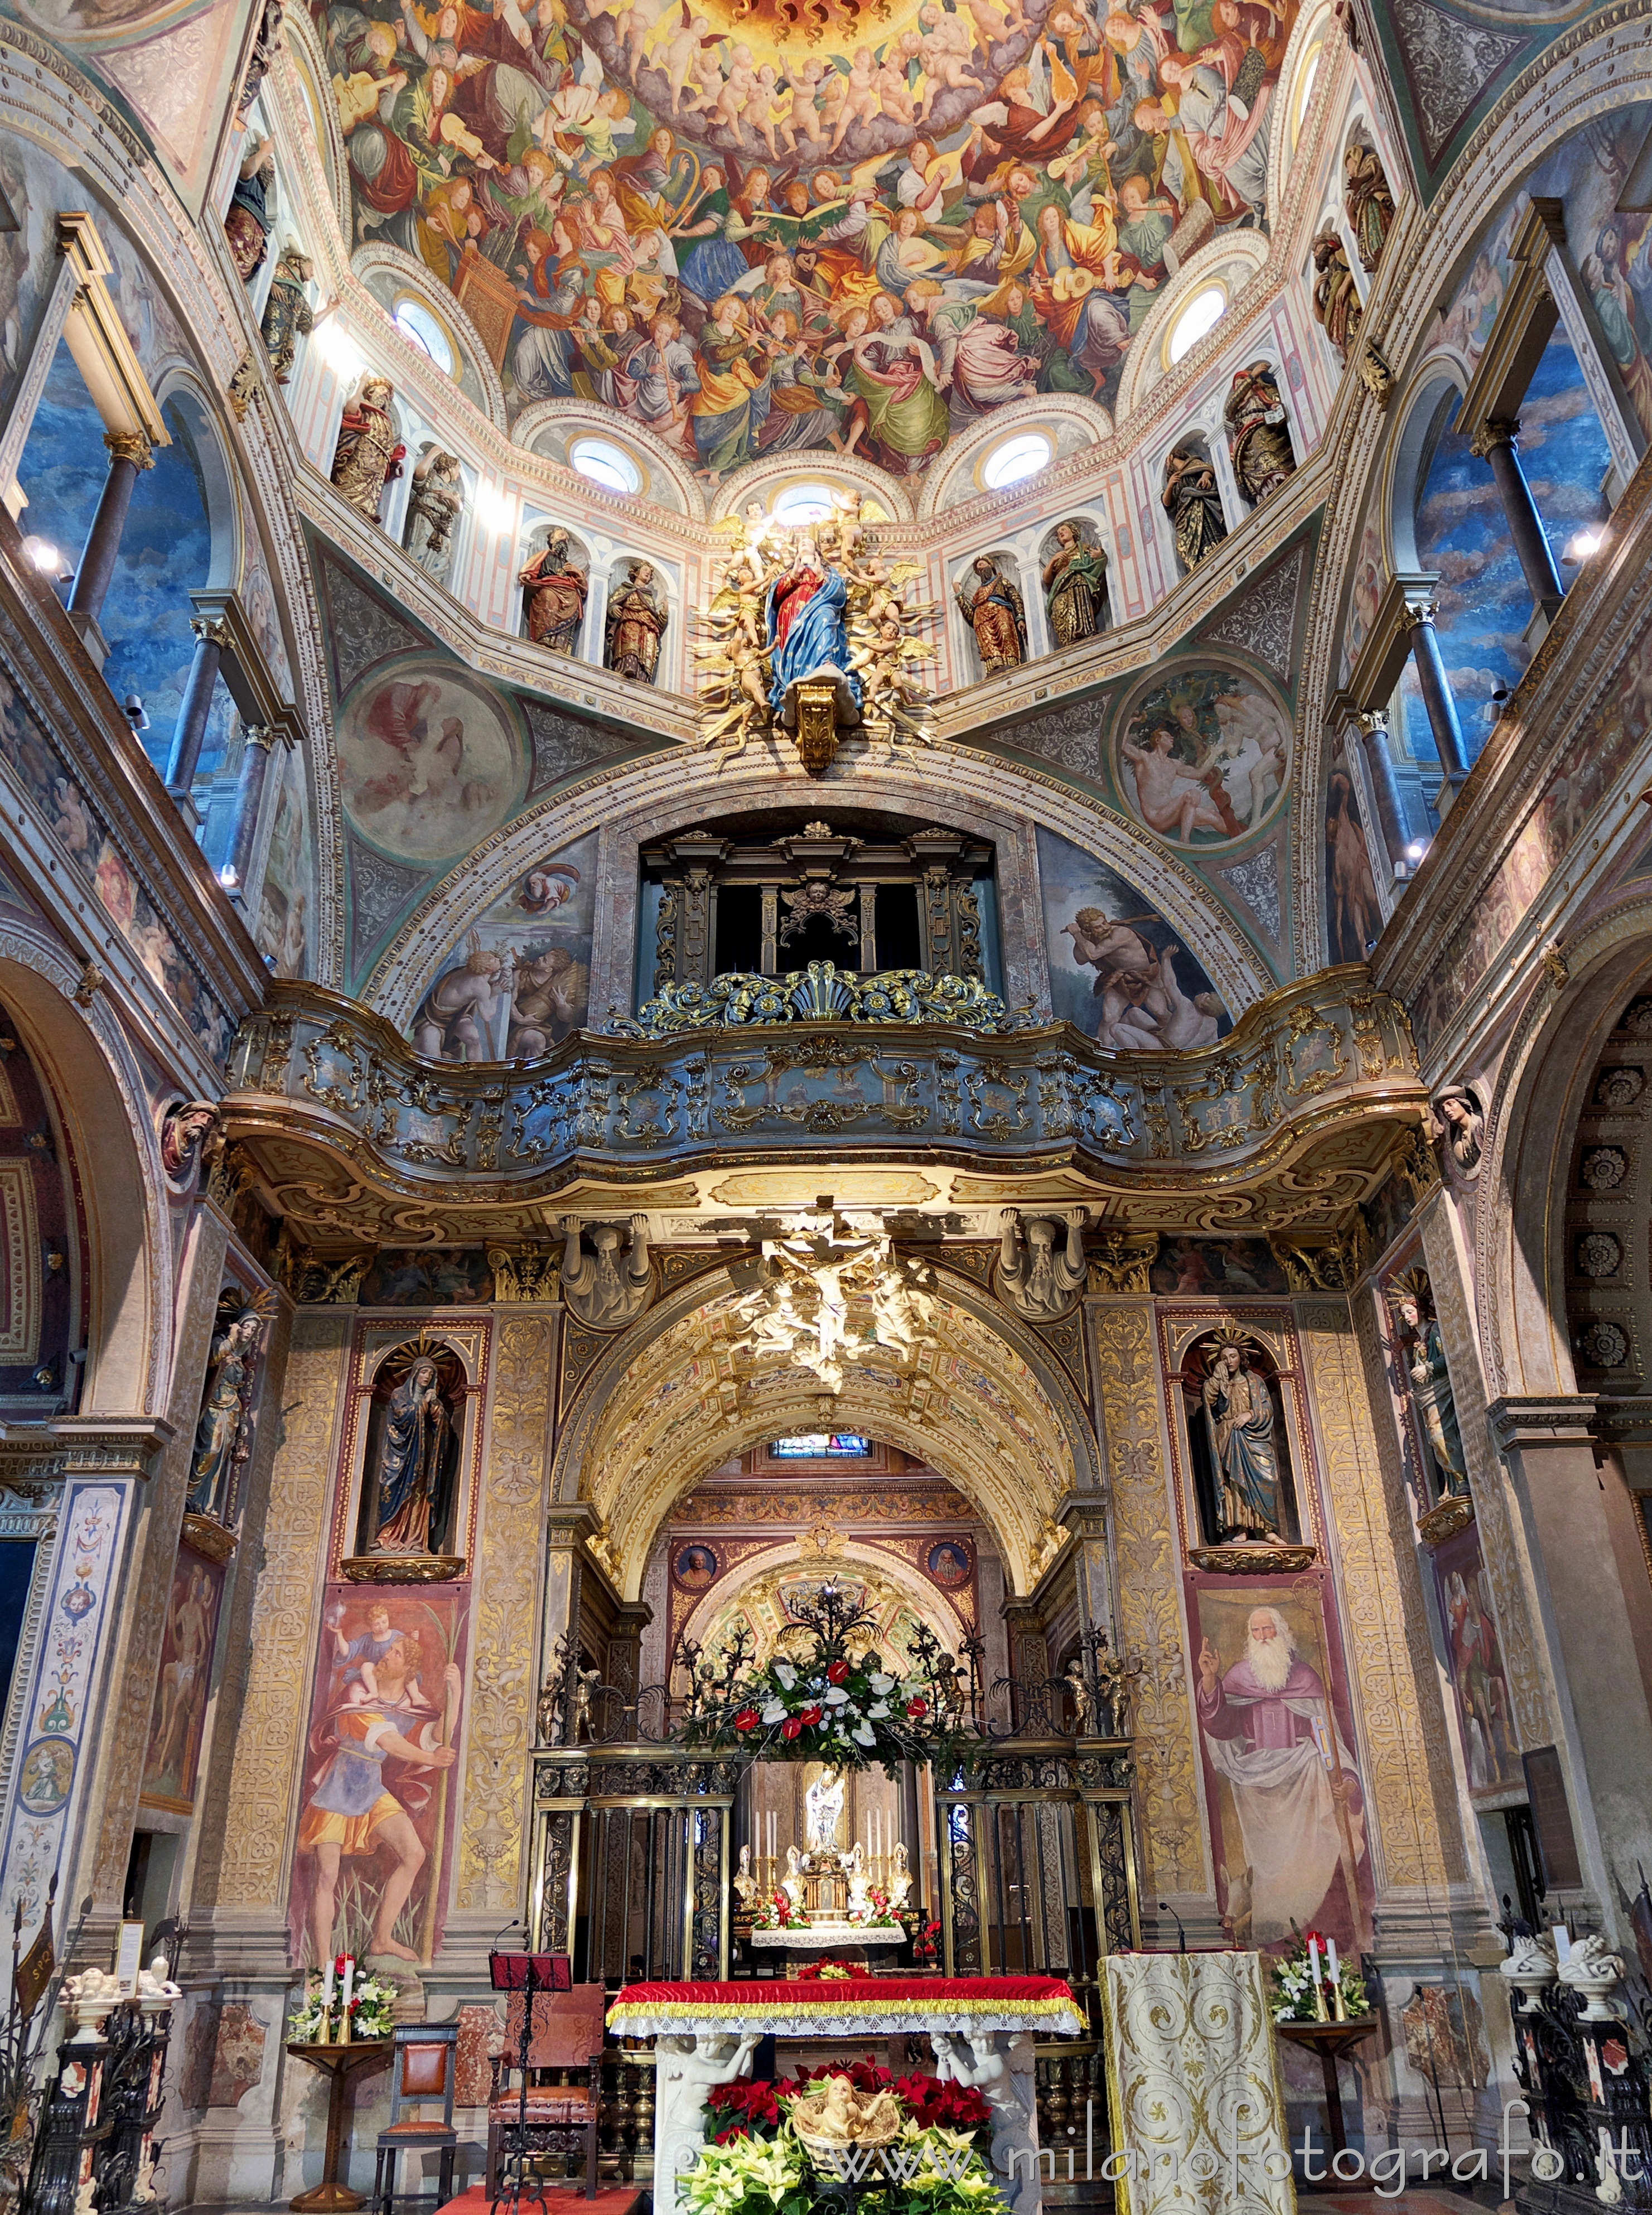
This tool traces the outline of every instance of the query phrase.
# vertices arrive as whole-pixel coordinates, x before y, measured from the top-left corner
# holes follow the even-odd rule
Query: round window
[[[1031,433],[1011,436],[991,451],[981,467],[981,482],[989,489],[1001,489],[1034,476],[1050,463],[1053,451],[1051,440],[1043,433]]]
[[[575,439],[568,449],[568,462],[574,469],[608,491],[632,495],[641,489],[642,479],[639,467],[631,456],[617,445],[597,438]]]
[[[455,368],[455,356],[451,343],[436,316],[421,301],[405,298],[396,304],[393,319],[398,329],[445,373],[451,377]]]
[[[1171,328],[1166,349],[1167,362],[1174,365],[1213,328],[1225,311],[1228,298],[1223,286],[1212,285],[1194,293],[1178,315]]]

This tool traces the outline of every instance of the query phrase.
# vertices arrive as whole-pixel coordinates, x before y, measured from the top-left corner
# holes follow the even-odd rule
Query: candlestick
[[[1317,1937],[1310,1937],[1308,1947],[1314,1994],[1316,2018],[1321,2022],[1330,2020],[1324,1993],[1320,1947]]]
[[[347,1954],[345,1960],[341,2023],[341,2042],[348,2043],[352,2036],[350,2013],[356,1963],[354,1957]]]
[[[1332,2019],[1339,2022],[1347,2021],[1346,2009],[1340,1978],[1340,1967],[1337,1947],[1334,1938],[1327,1938],[1327,1947]]]
[[[335,1988],[335,1961],[330,1955],[326,1962],[322,1984],[321,2019],[317,2043],[327,2044],[331,2043],[331,2015]]]

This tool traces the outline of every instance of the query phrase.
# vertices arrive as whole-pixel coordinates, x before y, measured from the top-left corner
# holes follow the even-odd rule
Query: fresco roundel
[[[337,744],[345,810],[356,833],[385,854],[410,863],[436,863],[457,858],[498,828],[517,804],[525,758],[524,742],[505,699],[450,664],[420,662],[375,674],[348,697],[340,721]]]
[[[1120,719],[1114,739],[1114,772],[1127,807],[1147,828],[1175,845],[1203,848],[1246,838],[1272,817],[1289,784],[1293,733],[1288,718],[1271,691],[1237,671],[1192,666],[1156,682]]]

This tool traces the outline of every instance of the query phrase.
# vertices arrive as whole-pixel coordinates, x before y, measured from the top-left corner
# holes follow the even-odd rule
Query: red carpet
[[[640,2188],[624,2184],[599,2188],[594,2199],[586,2200],[582,2185],[575,2180],[559,2183],[548,2182],[544,2188],[545,2203],[561,2215],[577,2215],[577,2211],[586,2211],[586,2215],[629,2215],[642,2198]],[[483,2187],[477,2185],[441,2206],[435,2215],[487,2215],[490,2204]],[[535,2215],[536,2203],[525,2193],[522,2203],[524,2215]],[[501,2215],[507,2204],[501,2201]]]

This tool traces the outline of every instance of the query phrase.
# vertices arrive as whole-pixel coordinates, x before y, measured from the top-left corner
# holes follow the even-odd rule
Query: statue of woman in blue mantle
[[[427,1354],[420,1353],[390,1395],[380,1437],[378,1466],[371,1471],[372,1509],[372,1553],[427,1555],[431,1553],[432,1518],[438,1511],[451,1420],[443,1397],[438,1364]]]
[[[851,673],[845,617],[849,586],[842,572],[824,561],[815,539],[806,534],[799,538],[792,565],[774,579],[768,592],[765,611],[771,679],[770,699],[777,716],[789,731],[797,728],[796,687],[809,681],[832,682],[837,690],[833,720],[840,729],[859,723],[862,695],[859,679]]]

